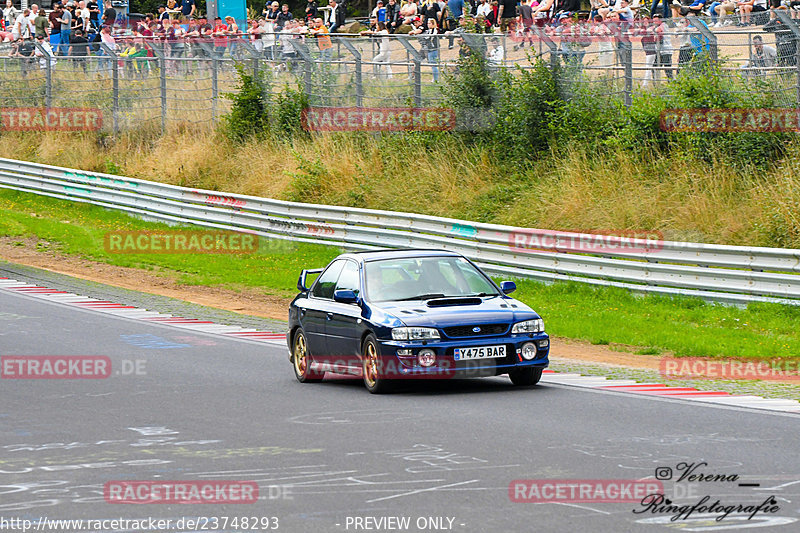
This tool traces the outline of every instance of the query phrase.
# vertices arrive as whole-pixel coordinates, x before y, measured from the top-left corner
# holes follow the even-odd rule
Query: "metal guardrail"
[[[738,304],[760,301],[800,304],[800,249],[782,249],[634,239],[630,250],[603,249],[573,254],[574,248],[532,249],[525,243],[552,243],[556,237],[563,243],[586,235],[481,223],[424,215],[292,202],[182,187],[130,178],[0,158],[0,187],[102,206],[157,220],[254,233],[265,237],[340,246],[349,249],[404,248],[440,248],[462,253],[491,273],[546,281],[569,280],[592,284],[619,287],[639,292],[697,296],[708,300]]]

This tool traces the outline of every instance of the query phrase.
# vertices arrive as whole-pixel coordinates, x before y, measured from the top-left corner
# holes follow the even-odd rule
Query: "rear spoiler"
[[[297,283],[297,288],[302,292],[306,292],[310,289],[305,286],[306,282],[306,279],[309,274],[318,274],[322,272],[324,268],[318,269],[306,269],[302,270]]]

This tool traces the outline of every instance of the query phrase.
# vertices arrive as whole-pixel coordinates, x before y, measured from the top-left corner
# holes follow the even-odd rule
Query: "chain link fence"
[[[235,92],[239,80],[236,67],[265,74],[273,91],[281,91],[287,84],[301,87],[314,107],[421,107],[441,105],[444,101],[441,89],[446,72],[455,72],[462,54],[478,53],[486,57],[490,69],[530,69],[537,58],[562,67],[574,89],[592,87],[593,93],[619,99],[629,106],[634,95],[659,90],[699,53],[719,62],[721,71],[741,81],[741,90],[770,94],[777,105],[800,108],[800,27],[787,11],[778,11],[759,25],[738,26],[735,14],[715,20],[704,17],[600,23],[563,21],[555,26],[520,28],[505,34],[454,33],[435,35],[330,35],[327,40],[294,33],[267,34],[254,41],[250,36],[170,41],[140,38],[118,38],[114,46],[98,42],[82,56],[53,56],[48,46],[38,42],[0,43],[0,90],[6,107],[95,108],[103,114],[103,129],[116,132],[148,124],[165,129],[171,123],[214,123],[230,109],[225,94]]]

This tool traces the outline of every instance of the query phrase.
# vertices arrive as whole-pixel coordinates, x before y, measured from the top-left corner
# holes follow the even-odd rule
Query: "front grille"
[[[498,335],[505,333],[508,329],[508,324],[478,324],[480,325],[456,326],[443,328],[444,334],[451,338],[464,337],[474,337]],[[479,332],[472,331],[475,328],[480,328]]]

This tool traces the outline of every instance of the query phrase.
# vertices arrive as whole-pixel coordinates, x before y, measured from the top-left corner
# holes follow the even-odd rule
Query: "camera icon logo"
[[[655,470],[655,479],[663,481],[672,479],[673,473],[672,468],[668,467],[657,467]]]

